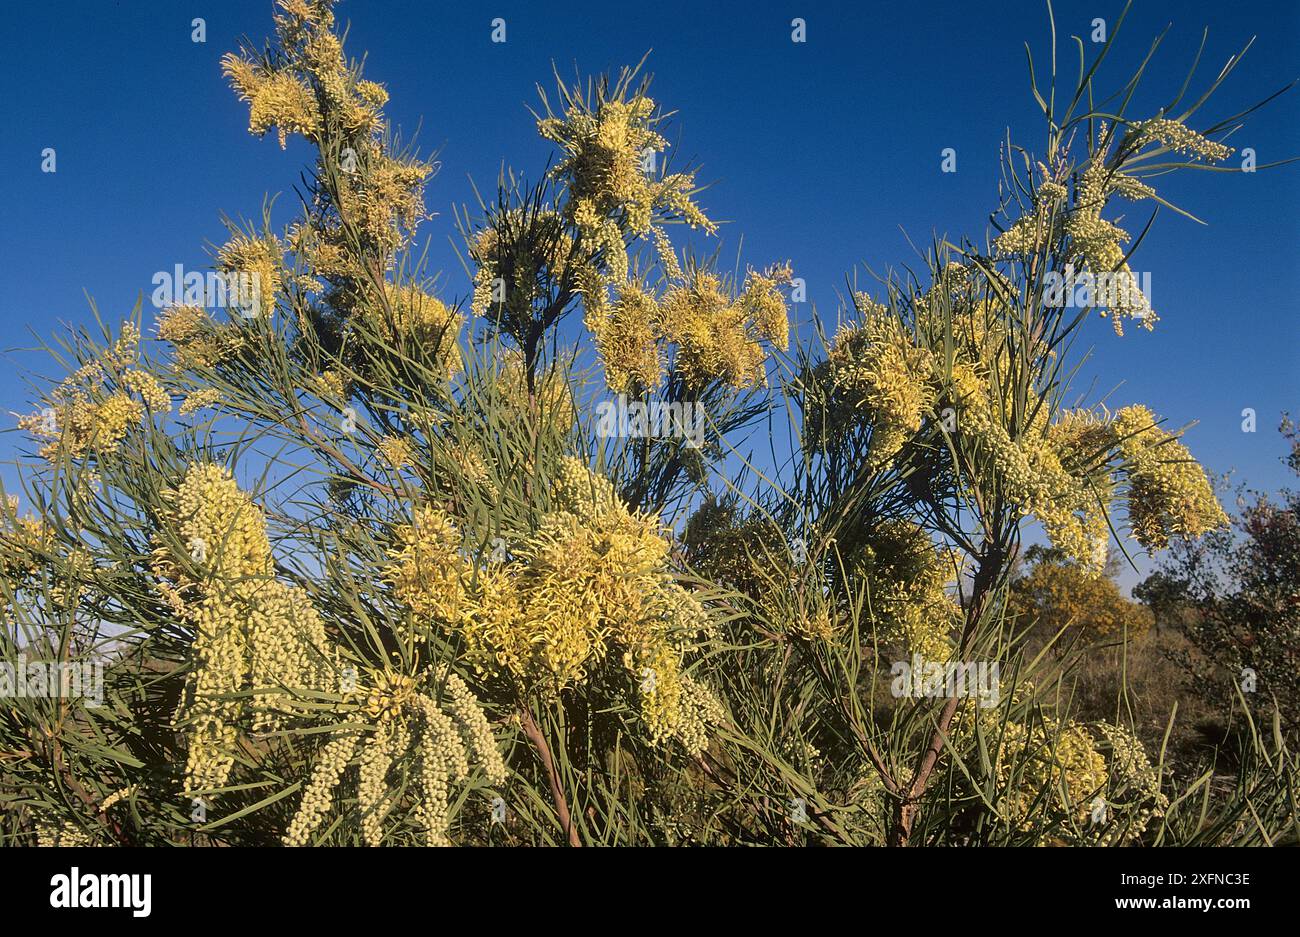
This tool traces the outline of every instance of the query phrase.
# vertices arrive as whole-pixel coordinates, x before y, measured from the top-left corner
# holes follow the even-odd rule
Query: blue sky
[[[361,2],[341,3],[339,17],[351,23],[350,53],[368,52],[367,76],[389,86],[391,122],[439,154],[442,169],[427,188],[427,207],[442,214],[424,226],[433,266],[447,272],[445,299],[463,297],[469,287],[450,246],[452,206],[471,201],[470,177],[489,190],[503,160],[535,177],[549,155],[526,110],[555,63],[565,75],[589,74],[636,62],[649,49],[655,98],[678,112],[671,137],[713,186],[700,200],[713,217],[724,220],[723,257],[734,258],[743,234],[744,263],[790,259],[820,312],[832,315],[846,276],[865,263],[877,269],[915,259],[907,237],[924,244],[933,233],[981,237],[996,195],[998,146],[1008,127],[1018,143],[1041,148],[1041,126],[1029,90],[1023,42],[1031,42],[1041,72],[1047,60],[1047,9],[1036,0],[1001,3],[777,3]],[[11,352],[0,372],[0,414],[28,407],[16,366],[45,364],[22,350],[62,321],[87,321],[86,290],[109,319],[124,317],[157,271],[207,266],[206,244],[225,240],[220,216],[258,217],[264,194],[281,193],[286,210],[309,150],[246,135],[247,110],[224,85],[217,62],[242,34],[259,41],[272,30],[270,0],[51,3],[9,8],[0,38],[4,138],[0,143],[3,254],[11,279],[0,295],[0,347]],[[1208,222],[1205,227],[1163,211],[1134,266],[1151,274],[1158,329],[1117,340],[1104,322],[1094,322],[1088,335],[1096,354],[1086,373],[1115,405],[1144,401],[1176,426],[1200,419],[1186,440],[1207,467],[1268,490],[1287,483],[1275,424],[1282,409],[1300,410],[1296,301],[1300,294],[1300,165],[1252,174],[1190,174],[1163,182],[1160,192]],[[1155,106],[1173,95],[1207,25],[1211,35],[1194,90],[1210,80],[1232,52],[1256,35],[1251,53],[1203,114],[1211,120],[1232,113],[1300,76],[1300,4],[1246,1],[1233,3],[1138,1],[1103,75],[1103,87],[1117,87],[1166,23],[1174,23],[1138,100]],[[1255,148],[1261,162],[1300,154],[1300,93],[1292,92],[1259,113],[1232,143]],[[1095,16],[1113,26],[1123,4],[1094,0],[1055,6],[1063,72],[1074,68],[1068,34],[1088,35]],[[940,151],[955,148],[958,172],[940,173]],[[1259,432],[1240,431],[1244,407],[1258,410]],[[791,19],[806,19],[807,43],[791,43]],[[507,42],[489,41],[494,17],[507,20]],[[206,19],[206,44],[191,42],[192,18]],[[57,152],[57,173],[41,173],[41,151]],[[0,436],[0,453],[10,458],[17,436]],[[1146,215],[1134,212],[1127,227],[1140,231]]]

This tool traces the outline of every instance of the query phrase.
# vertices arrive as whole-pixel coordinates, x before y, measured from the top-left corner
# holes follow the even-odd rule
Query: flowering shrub
[[[146,341],[138,321],[63,340],[76,372],[37,395],[20,496],[0,518],[5,657],[103,658],[105,706],[82,706],[66,696],[13,696],[0,714],[2,835],[17,842],[274,844],[1085,843],[1272,840],[1287,829],[1285,796],[1297,762],[1284,747],[1267,753],[1196,820],[1127,726],[1077,720],[1054,677],[1028,658],[1005,601],[1022,532],[1036,525],[1084,579],[1100,575],[1113,535],[1152,549],[1220,527],[1225,519],[1202,470],[1146,407],[1067,406],[1070,342],[1086,318],[1044,290],[1045,274],[1129,272],[1129,236],[1112,221],[1111,199],[1157,200],[1150,176],[1224,160],[1223,122],[1198,133],[1172,107],[1147,120],[1091,111],[1091,70],[1064,112],[1037,95],[1048,120],[1047,149],[1034,169],[1005,153],[1016,189],[988,246],[936,244],[922,273],[854,296],[830,342],[790,346],[789,302],[796,271],[780,261],[728,275],[673,242],[674,225],[716,236],[690,168],[669,169],[665,116],[634,69],[544,98],[535,126],[557,157],[534,187],[503,173],[495,203],[456,213],[472,280],[464,305],[444,299],[412,250],[433,165],[394,147],[383,112],[389,93],[345,54],[330,0],[280,0],[273,46],[226,55],[222,69],[249,111],[249,132],[304,137],[316,150],[301,218],[234,229],[214,259],[221,272],[256,275],[257,303],[220,318],[193,304],[163,309]],[[702,438],[604,438],[594,430],[592,399],[610,391],[643,404],[691,405],[708,415]],[[884,697],[891,661],[916,658],[945,665],[994,661],[1003,676],[995,694]],[[785,410],[796,446],[764,466],[740,457],[737,440],[761,415]],[[1115,325],[1156,323],[1150,305],[1128,293],[1101,310]],[[560,325],[577,311],[585,334],[574,343]],[[1254,826],[1239,824],[1248,790]]]

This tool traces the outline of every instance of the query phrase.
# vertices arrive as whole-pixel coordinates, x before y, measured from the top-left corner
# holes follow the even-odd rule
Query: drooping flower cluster
[[[331,809],[333,792],[341,781],[357,748],[359,739],[355,733],[340,733],[329,741],[316,755],[310,778],[304,791],[299,807],[283,837],[284,845],[295,846],[306,845],[311,832],[318,828]]]
[[[1208,139],[1177,120],[1164,117],[1149,118],[1138,124],[1135,129],[1139,146],[1155,143],[1193,159],[1209,162],[1221,162],[1233,154],[1232,147]]]
[[[630,283],[619,290],[613,301],[605,304],[588,301],[586,313],[586,326],[593,336],[605,369],[606,381],[614,393],[624,393],[641,388],[658,388],[665,372],[659,341],[661,314],[655,295],[637,284]]]
[[[468,779],[472,763],[479,767],[490,784],[502,785],[508,773],[487,719],[477,699],[458,675],[441,666],[433,672],[434,681],[442,686],[442,705],[421,687],[421,679],[385,670],[374,671],[360,716],[369,724],[366,730],[340,729],[318,753],[298,810],[283,838],[286,845],[305,845],[331,811],[334,791],[342,782],[353,759],[357,764],[357,794],[363,837],[368,846],[379,846],[384,839],[384,821],[398,794],[388,779],[396,761],[411,752],[415,754],[414,816],[429,846],[452,845],[447,832],[450,784]]]
[[[1120,845],[1136,841],[1152,821],[1161,817],[1169,803],[1141,742],[1124,726],[1106,722],[1088,723],[1060,719],[1045,711],[1026,721],[1007,719],[1004,711],[997,708],[982,709],[973,703],[963,703],[953,724],[953,747],[978,762],[976,728],[977,721],[998,782],[997,811],[1003,820],[1022,830],[1051,826],[1056,842],[1078,845]],[[1018,686],[1014,695],[1018,702],[1033,692],[1029,684]]]
[[[322,621],[303,589],[276,580],[263,513],[220,465],[192,463],[178,486],[164,495],[172,508],[152,557],[160,595],[194,631],[193,660],[175,722],[190,738],[183,790],[189,795],[223,786],[232,770],[241,730],[263,731],[277,727],[301,695],[330,689],[334,667]]]
[[[1074,210],[1065,215],[1064,232],[1070,238],[1072,249],[1080,255],[1094,278],[1100,275],[1113,276],[1118,287],[1111,290],[1103,315],[1109,314],[1117,334],[1123,335],[1123,319],[1135,318],[1147,330],[1153,329],[1157,318],[1146,296],[1134,287],[1135,277],[1126,259],[1123,244],[1130,238],[1127,232],[1101,216],[1114,189],[1115,172],[1102,159],[1094,157],[1079,176],[1076,186]],[[1136,191],[1130,186],[1126,191],[1132,194]]]
[[[1136,540],[1151,549],[1165,548],[1171,536],[1195,537],[1226,524],[1228,520],[1203,471],[1186,448],[1169,433],[1158,427],[1155,415],[1145,407],[1139,405],[1120,409],[1111,423],[1123,461],[1128,483],[1128,515]]]
[[[1111,845],[1132,840],[1145,831],[1152,821],[1160,819],[1169,807],[1169,799],[1161,789],[1160,779],[1139,739],[1125,726],[1103,722],[1096,725],[1105,747],[1109,749],[1107,803],[1110,808],[1124,812],[1125,826],[1115,823],[1106,824],[1096,831],[1095,840],[1102,845]]]

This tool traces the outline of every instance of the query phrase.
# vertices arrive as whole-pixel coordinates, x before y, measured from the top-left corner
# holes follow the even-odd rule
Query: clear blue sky
[[[489,190],[502,159],[536,176],[548,154],[525,108],[556,62],[567,76],[635,63],[648,49],[656,99],[679,111],[672,137],[715,185],[701,200],[715,218],[726,219],[723,257],[733,258],[741,234],[748,263],[790,258],[821,313],[832,314],[846,274],[865,261],[877,269],[913,259],[906,237],[981,235],[997,189],[997,147],[1009,125],[1016,140],[1037,149],[1043,138],[1028,86],[1023,42],[1033,44],[1040,70],[1046,61],[1047,17],[1042,2],[760,3],[376,2],[341,3],[339,18],[351,22],[350,53],[369,52],[367,76],[389,86],[391,121],[439,153],[443,169],[427,188],[427,206],[442,214],[424,227],[434,264],[448,273],[444,298],[464,296],[468,285],[449,247],[450,207],[470,200],[469,175]],[[218,60],[243,34],[259,41],[271,33],[271,0],[50,3],[7,8],[0,33],[2,253],[10,278],[0,295],[0,349],[29,347],[28,328],[48,335],[60,320],[87,320],[86,289],[110,319],[124,316],[158,270],[205,268],[205,243],[225,240],[219,215],[257,217],[264,194],[281,192],[287,209],[308,150],[246,135],[247,113],[219,76]],[[1115,404],[1143,401],[1177,425],[1199,419],[1187,442],[1210,468],[1269,490],[1286,483],[1275,426],[1281,410],[1299,411],[1300,166],[1248,175],[1198,174],[1169,180],[1160,191],[1209,222],[1203,227],[1164,211],[1135,266],[1151,272],[1159,329],[1116,340],[1105,323],[1094,323],[1092,376]],[[1256,35],[1251,54],[1205,113],[1210,119],[1233,112],[1300,76],[1300,4],[1293,2],[1139,2],[1107,67],[1107,89],[1124,79],[1161,27],[1174,23],[1139,100],[1158,104],[1176,89],[1206,25],[1211,34],[1198,82],[1208,81],[1234,50]],[[1255,148],[1262,162],[1300,153],[1300,93],[1292,92],[1262,111],[1232,143]],[[1064,57],[1070,32],[1086,36],[1098,15],[1113,25],[1123,5],[1113,0],[1057,3],[1056,18]],[[0,370],[0,413],[28,408],[15,365],[41,363],[19,351]],[[940,174],[940,150],[957,149],[958,173]],[[1258,410],[1259,432],[1240,432],[1242,408]],[[507,43],[490,43],[490,20],[507,20]],[[807,20],[807,43],[790,42],[790,20]],[[41,150],[57,151],[57,174],[41,173]],[[192,43],[190,21],[206,18],[207,43]],[[17,437],[0,437],[0,454],[9,459]]]

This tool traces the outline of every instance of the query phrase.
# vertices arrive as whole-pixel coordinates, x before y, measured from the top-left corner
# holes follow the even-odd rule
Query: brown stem
[[[908,787],[897,807],[889,841],[890,845],[908,846],[921,798],[925,792],[931,775],[942,751],[960,700],[954,694],[945,703],[934,731]],[[1002,547],[995,546],[982,556],[974,581],[971,600],[968,606],[962,635],[958,647],[958,654],[964,654],[983,614],[991,591],[1001,573],[1006,553]]]
[[[548,776],[553,801],[561,826],[565,832],[570,846],[578,847],[582,845],[571,819],[570,811],[561,784],[558,771],[549,746],[544,735],[536,723],[527,705],[521,704],[519,710],[521,725],[525,734],[536,749]]]

